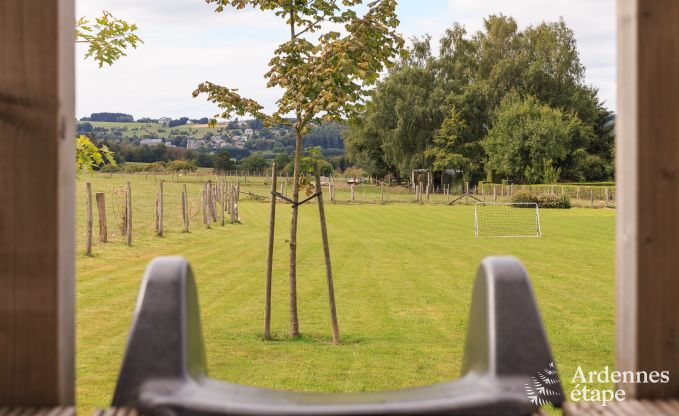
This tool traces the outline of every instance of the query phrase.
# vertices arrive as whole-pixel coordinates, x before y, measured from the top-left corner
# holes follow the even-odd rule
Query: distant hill
[[[237,150],[239,154],[248,154],[253,151],[261,151],[275,153],[293,153],[295,140],[293,130],[288,126],[267,127],[258,120],[233,121],[210,128],[205,124],[197,124],[189,123],[171,127],[157,122],[141,122],[97,121],[79,121],[76,126],[79,134],[85,134],[100,142],[104,141],[124,145],[141,145],[156,142],[152,139],[161,139],[164,144],[196,150],[216,150],[221,148]],[[346,128],[342,123],[325,123],[314,128],[303,140],[303,147],[320,147],[325,156],[335,156],[344,154],[344,144],[342,136]],[[124,115],[113,113],[98,113],[110,118],[122,119]],[[198,123],[205,120],[197,118]]]

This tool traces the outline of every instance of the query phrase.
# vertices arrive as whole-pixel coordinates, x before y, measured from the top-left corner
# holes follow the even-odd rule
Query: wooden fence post
[[[207,182],[206,182],[203,187],[203,202],[202,206],[203,216],[204,225],[209,229],[212,228],[210,224],[211,220],[209,212],[209,199],[208,186]]]
[[[163,236],[164,224],[163,225],[164,209],[164,186],[163,188],[164,180],[162,179],[160,180],[159,189],[159,206],[158,208],[159,218],[158,236]]]
[[[326,276],[328,288],[329,303],[332,327],[333,341],[334,346],[340,342],[340,338],[336,311],[334,287],[329,246],[325,214],[324,210],[323,197],[318,166],[319,165],[315,164],[314,171],[316,182],[316,191],[318,195],[318,204],[322,238],[325,262],[326,270]]]
[[[86,221],[86,255],[91,257],[92,253],[91,249],[92,247],[92,233],[93,223],[92,202],[91,183],[87,181],[86,186],[86,212],[87,216]]]
[[[226,209],[228,214],[231,214],[231,184],[232,183],[228,182],[226,184]]]
[[[579,185],[576,189],[576,200],[579,200],[580,198],[580,187]]]
[[[264,339],[267,340],[271,339],[270,332],[271,310],[271,298],[272,276],[273,252],[274,246],[275,226],[276,197],[274,194],[276,191],[276,182],[277,178],[276,173],[276,167],[275,162],[272,165],[272,174],[271,197],[270,210],[269,231],[269,235],[267,251],[266,279],[265,292],[265,316]]]
[[[98,192],[95,194],[98,211],[99,235],[99,241],[105,243],[107,242],[107,225],[106,221],[105,198],[105,194],[102,192]]]
[[[239,208],[240,188],[240,184],[238,181],[236,185],[235,200],[235,204],[234,208],[235,212],[235,216],[236,222],[240,223],[241,219],[239,215]]]
[[[131,187],[131,183],[127,181],[126,186],[126,227],[127,245],[131,247],[132,241],[132,206]]]
[[[160,224],[159,217],[159,201],[160,195],[159,197],[159,192],[156,193],[155,206],[155,232],[157,236],[159,233],[159,222]]]
[[[234,199],[234,195],[235,185],[231,184],[229,189],[230,199],[229,207],[230,209],[230,223],[234,225],[234,203],[235,205]]]
[[[593,208],[594,204],[594,198],[593,187],[590,187],[590,193],[591,205]]]
[[[214,192],[213,194],[214,187],[212,181],[208,179],[207,183],[208,203],[209,212],[209,220],[212,222],[216,222],[217,220],[215,201]]]
[[[497,201],[497,189],[496,185],[493,185],[493,197],[494,201]]]
[[[183,184],[182,199],[182,212],[183,228],[183,232],[188,234],[189,230],[189,224],[188,203],[188,199],[187,188],[186,184]]]
[[[354,202],[355,200],[355,193],[356,187],[355,183],[353,183],[350,185],[351,189],[351,201]]]
[[[226,206],[225,208],[226,202],[226,193],[225,186],[222,184],[220,187],[220,196],[221,216],[221,226],[225,226],[225,214]]]
[[[605,187],[605,207],[608,207],[609,199],[609,191],[608,187]]]

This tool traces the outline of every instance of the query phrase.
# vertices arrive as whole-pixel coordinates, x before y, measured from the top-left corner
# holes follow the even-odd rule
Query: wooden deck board
[[[565,416],[664,416],[679,416],[679,400],[660,400],[656,401],[646,400],[626,400],[621,402],[614,402],[608,403],[605,407],[599,404],[584,402],[575,403],[569,402],[564,403],[563,409]]]
[[[0,416],[76,416],[75,408],[71,407],[0,407]]]

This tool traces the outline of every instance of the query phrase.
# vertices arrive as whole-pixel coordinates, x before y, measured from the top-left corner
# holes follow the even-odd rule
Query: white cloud
[[[586,66],[586,81],[599,89],[601,99],[607,103],[608,108],[615,110],[616,98],[616,23],[615,0],[447,0],[447,8],[443,12],[410,20],[404,17],[403,29],[408,36],[431,33],[435,42],[439,39],[445,30],[456,22],[464,25],[469,33],[474,33],[483,28],[483,19],[492,14],[502,14],[514,17],[521,28],[545,21],[553,21],[563,18],[566,23],[575,33],[582,63]]]
[[[288,35],[287,29],[278,17],[252,10],[226,10],[222,13],[214,13],[214,8],[199,0],[81,0],[78,4],[78,16],[94,17],[106,9],[116,16],[138,24],[144,44],[110,67],[99,69],[93,61],[83,61],[84,48],[79,47],[77,109],[78,116],[100,111],[117,111],[131,113],[137,117],[146,116],[198,117],[213,115],[218,111],[215,105],[207,102],[204,97],[192,98],[191,93],[198,83],[207,80],[239,89],[242,94],[263,102],[267,111],[272,111],[280,91],[267,89],[263,76],[268,70],[267,63],[278,44],[284,41]],[[401,0],[399,7],[403,33],[409,36],[430,33],[436,39],[455,22],[464,23],[471,32],[481,28],[483,18],[493,13],[502,13],[516,17],[521,26],[564,17],[565,21],[575,31],[582,60],[587,68],[587,81],[599,88],[601,97],[613,108],[615,103],[615,23],[614,0],[447,0]]]

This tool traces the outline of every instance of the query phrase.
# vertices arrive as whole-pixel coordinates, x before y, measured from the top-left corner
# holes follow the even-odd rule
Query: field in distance
[[[424,385],[459,377],[473,281],[478,262],[487,255],[516,255],[526,264],[566,391],[574,387],[570,382],[575,369],[597,370],[614,363],[614,209],[540,210],[543,238],[521,239],[474,238],[473,206],[422,205],[406,203],[376,204],[326,204],[342,344],[334,348],[330,343],[330,326],[317,207],[312,204],[301,206],[298,251],[298,278],[301,339],[292,341],[288,335],[288,246],[290,211],[288,204],[279,204],[276,231],[273,298],[273,342],[261,341],[269,203],[243,199],[240,204],[241,224],[214,225],[210,230],[201,225],[194,205],[190,234],[181,234],[179,202],[182,183],[165,182],[165,237],[155,237],[153,208],[160,175],[85,175],[78,178],[77,327],[77,354],[78,410],[84,413],[110,403],[143,271],[152,257],[181,254],[191,261],[197,280],[210,377],[249,385],[303,391],[370,391]],[[84,182],[90,181],[94,192],[105,192],[108,205],[116,204],[115,191],[127,181],[132,181],[134,240],[132,248],[124,245],[113,213],[108,217],[110,243],[95,243],[93,257],[84,256]],[[243,190],[266,196],[265,185],[248,183]],[[187,185],[195,203],[202,185],[197,181]]]
[[[158,123],[121,122],[99,122],[92,121],[88,122],[95,128],[99,127],[107,129],[111,131],[120,131],[123,138],[130,138],[135,136],[140,137],[147,135],[154,135],[159,138],[168,138],[172,130],[176,131],[178,135],[190,135],[197,139],[201,139],[209,132],[217,135],[227,131],[227,127],[222,125],[217,126],[213,128],[209,128],[205,125],[201,125],[187,124],[179,126],[171,127]],[[81,124],[85,122],[77,122]]]

